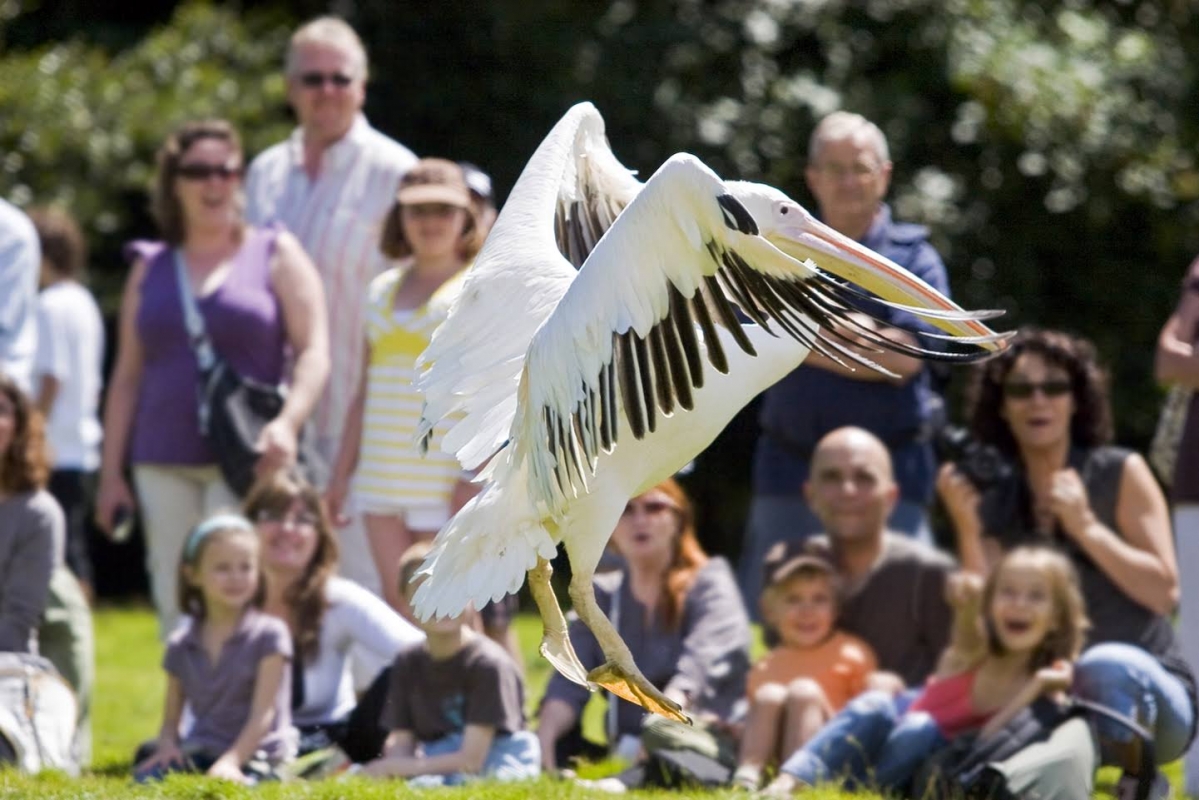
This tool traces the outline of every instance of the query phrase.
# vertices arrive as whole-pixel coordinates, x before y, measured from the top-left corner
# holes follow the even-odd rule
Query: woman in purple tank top
[[[290,384],[282,413],[265,427],[259,440],[259,472],[279,469],[295,462],[298,431],[315,405],[328,375],[327,318],[319,274],[294,237],[282,230],[247,226],[242,215],[243,156],[238,135],[226,121],[185,122],[160,148],[152,204],[164,241],[132,243],[127,250],[133,265],[125,285],[120,312],[118,357],[108,392],[97,511],[98,524],[109,532],[135,502],[122,470],[131,463],[148,551],[147,564],[162,635],[168,634],[175,621],[175,565],[187,530],[220,506],[237,506],[238,499],[221,478],[214,453],[199,429],[197,399],[198,369],[186,329],[175,255],[179,255],[213,348],[237,373],[264,382]]]

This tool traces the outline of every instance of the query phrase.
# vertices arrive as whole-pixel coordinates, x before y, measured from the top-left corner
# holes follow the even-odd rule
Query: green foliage
[[[197,2],[179,7],[169,26],[150,31],[134,48],[113,55],[77,39],[8,54],[0,63],[5,78],[0,83],[0,192],[20,205],[59,203],[70,209],[83,223],[100,265],[115,264],[121,242],[133,234],[152,235],[145,197],[153,174],[154,154],[172,128],[187,118],[226,117],[240,129],[250,154],[285,136],[289,129],[281,64],[291,22],[275,14],[243,14]],[[102,276],[116,277],[121,271],[99,271]]]
[[[740,0],[635,4],[616,0],[598,37],[599,75],[613,75],[617,86],[635,81],[630,65],[639,71],[643,99],[651,95],[659,125],[615,119],[613,141],[619,151],[653,137],[662,149],[696,149],[723,173],[759,176],[803,198],[802,173],[809,131],[820,117],[838,107],[858,111],[881,123],[890,141],[897,172],[891,194],[899,218],[929,223],[949,267],[955,293],[966,305],[1008,309],[1007,325],[1034,323],[1076,330],[1095,339],[1113,370],[1120,439],[1143,444],[1152,428],[1159,396],[1148,369],[1156,334],[1176,299],[1179,278],[1199,246],[1199,172],[1195,167],[1196,127],[1191,109],[1199,84],[1186,56],[1199,45],[1190,5],[1173,3],[988,0],[786,3]],[[645,34],[662,33],[661,47],[646,47]]]
[[[954,294],[965,306],[1006,308],[1008,326],[1033,323],[1077,331],[1094,339],[1112,370],[1119,440],[1136,447],[1147,444],[1161,396],[1150,375],[1154,338],[1177,298],[1179,277],[1199,249],[1199,77],[1193,63],[1199,40],[1195,4],[1170,0],[639,0],[505,0],[440,4],[436,13],[391,0],[348,0],[335,5],[365,38],[373,67],[366,112],[375,125],[421,153],[475,161],[493,174],[501,198],[544,133],[571,103],[590,98],[605,116],[616,155],[645,176],[674,151],[693,151],[723,175],[766,180],[809,204],[803,181],[808,136],[818,117],[842,107],[875,119],[888,135],[896,168],[890,196],[899,218],[928,224],[948,266]],[[288,33],[297,21],[330,7],[316,0],[260,0],[251,10],[194,1],[177,7],[168,24],[146,30],[155,16],[126,17],[79,0],[61,0],[74,16],[72,37],[46,40],[72,28],[50,5],[0,0],[0,42],[17,46],[0,57],[0,193],[22,204],[59,200],[76,212],[91,234],[102,299],[111,311],[123,269],[116,250],[124,239],[153,232],[144,201],[155,149],[172,126],[184,118],[218,113],[234,120],[251,154],[284,136],[289,126],[280,67]],[[737,553],[754,427],[751,408],[717,444],[719,476],[700,459],[698,475],[715,489],[704,542],[720,552]]]

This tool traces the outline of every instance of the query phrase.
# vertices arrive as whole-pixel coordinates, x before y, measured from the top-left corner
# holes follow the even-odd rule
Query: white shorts
[[[392,505],[366,499],[362,499],[360,505],[363,514],[377,516],[400,516],[409,530],[420,531],[439,531],[451,517],[448,504],[426,505],[407,507],[399,505]]]

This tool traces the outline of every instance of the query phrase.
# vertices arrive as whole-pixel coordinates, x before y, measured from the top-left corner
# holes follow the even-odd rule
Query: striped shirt
[[[443,284],[425,305],[410,311],[394,311],[393,306],[403,270],[394,267],[371,282],[366,311],[370,356],[361,449],[355,481],[356,494],[367,508],[413,508],[445,506],[461,471],[456,458],[433,447],[424,458],[416,449],[414,438],[422,407],[422,397],[415,387],[417,357],[426,349],[435,329],[445,319],[454,298],[461,289],[465,270]]]
[[[360,114],[347,134],[324,151],[319,176],[311,181],[304,167],[302,129],[298,129],[285,141],[274,145],[253,160],[246,180],[247,218],[255,226],[279,221],[294,233],[313,260],[323,280],[329,316],[331,371],[327,388],[313,418],[320,448],[326,457],[335,457],[340,435],[361,374],[364,323],[361,301],[371,280],[389,266],[379,247],[383,221],[393,202],[401,175],[414,165],[417,159],[411,151],[372,128]]]

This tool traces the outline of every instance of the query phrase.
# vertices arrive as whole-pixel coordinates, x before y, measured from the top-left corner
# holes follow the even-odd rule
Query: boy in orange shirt
[[[753,667],[748,677],[749,712],[741,743],[739,765],[732,780],[735,786],[755,790],[760,786],[765,765],[784,759],[807,741],[854,696],[870,687],[878,663],[872,650],[864,641],[834,628],[837,615],[837,579],[832,565],[819,556],[799,555],[786,561],[773,570],[761,599],[763,621],[777,632],[780,642]]]

